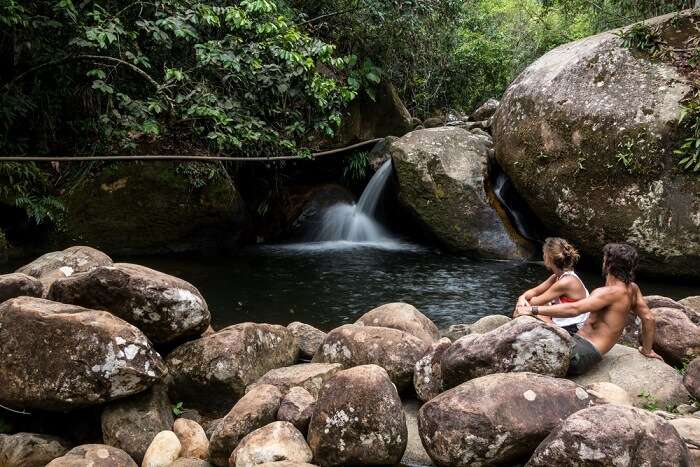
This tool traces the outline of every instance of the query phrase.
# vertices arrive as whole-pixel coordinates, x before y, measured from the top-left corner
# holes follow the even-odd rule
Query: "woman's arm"
[[[564,277],[554,283],[545,291],[529,300],[529,304],[537,306],[548,304],[554,300],[566,296],[571,296],[575,295],[575,288],[578,284],[578,282],[575,278],[569,277]]]
[[[549,278],[534,288],[528,290],[519,297],[529,302],[531,299],[540,295],[549,289],[552,285],[556,283],[556,275],[552,274]]]

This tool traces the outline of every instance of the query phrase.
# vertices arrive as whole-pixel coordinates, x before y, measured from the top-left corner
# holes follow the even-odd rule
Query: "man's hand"
[[[525,304],[519,304],[516,306],[516,310],[514,314],[514,318],[516,318],[522,316],[529,316],[533,314],[530,311],[531,306],[525,301]]]
[[[662,357],[657,354],[652,350],[646,350],[642,347],[640,345],[639,350],[639,352],[647,358],[658,359],[663,361]]]

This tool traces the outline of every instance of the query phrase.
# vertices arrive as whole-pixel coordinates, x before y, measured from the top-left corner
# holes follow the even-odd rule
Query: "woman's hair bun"
[[[561,269],[570,269],[574,267],[580,259],[580,255],[576,248],[566,240],[558,237],[550,237],[545,240],[543,248],[544,252],[548,253],[554,264]]]

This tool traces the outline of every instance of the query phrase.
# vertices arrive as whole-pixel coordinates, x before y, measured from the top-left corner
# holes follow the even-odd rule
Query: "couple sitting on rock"
[[[635,313],[642,321],[642,346],[638,349],[645,357],[661,359],[652,349],[655,331],[655,322],[639,288],[633,281],[639,255],[634,248],[626,244],[607,244],[603,250],[603,273],[606,284],[589,294],[585,286],[573,269],[579,257],[576,249],[565,240],[558,238],[547,238],[543,248],[544,264],[553,274],[543,283],[520,296],[513,317],[527,315],[534,316],[550,324],[560,326],[573,336],[569,374],[574,375],[582,374],[596,364],[617,342],[625,326],[629,312]]]

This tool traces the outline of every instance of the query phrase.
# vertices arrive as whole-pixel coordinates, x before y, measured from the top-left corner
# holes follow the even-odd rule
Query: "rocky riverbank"
[[[115,263],[104,253],[84,246],[47,254],[0,280],[0,431],[0,464],[4,467],[52,466],[263,466],[272,467],[399,464],[451,466],[528,465],[690,465],[699,457],[700,415],[693,400],[700,395],[700,310],[696,296],[678,302],[659,296],[645,297],[657,320],[656,350],[666,362],[644,358],[636,349],[640,325],[631,319],[619,344],[590,373],[572,380],[565,377],[569,359],[569,335],[528,316],[512,320],[499,314],[439,331],[429,318],[407,303],[386,304],[368,312],[356,321],[325,333],[305,323],[274,324],[242,323],[213,331],[205,298],[186,281],[141,266]]]

